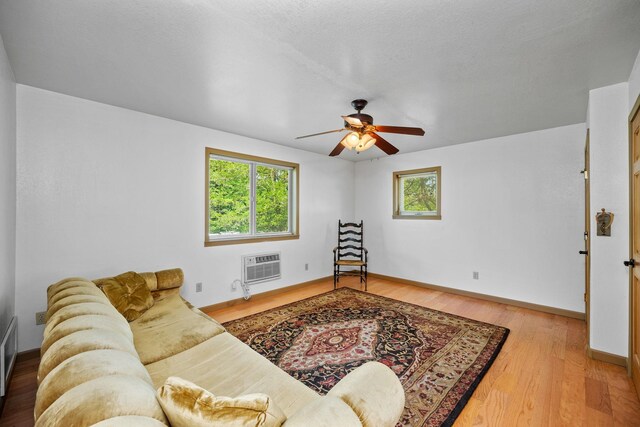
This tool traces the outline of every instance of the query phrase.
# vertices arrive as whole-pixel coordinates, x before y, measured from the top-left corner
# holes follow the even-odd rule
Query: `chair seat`
[[[364,266],[367,264],[363,261],[359,260],[337,260],[336,263],[337,265],[356,266]]]

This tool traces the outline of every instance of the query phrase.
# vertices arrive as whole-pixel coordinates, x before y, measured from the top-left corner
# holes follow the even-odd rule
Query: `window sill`
[[[407,215],[393,214],[393,219],[409,219],[428,220],[441,220],[441,215]]]
[[[299,239],[299,234],[289,234],[285,235],[274,235],[262,237],[257,237],[253,236],[244,238],[231,239],[209,240],[205,240],[204,247],[216,246],[229,245],[251,243],[257,243],[262,242],[273,241],[290,240]]]

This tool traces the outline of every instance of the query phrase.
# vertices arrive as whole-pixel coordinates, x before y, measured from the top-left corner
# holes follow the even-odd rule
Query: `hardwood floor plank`
[[[609,427],[615,424],[613,417],[598,410],[587,407],[586,410],[586,415],[588,422],[586,425],[597,427]]]
[[[476,426],[483,426],[516,425],[508,417],[507,411],[510,406],[511,395],[499,390],[492,390],[478,410],[478,415],[472,424],[466,424],[466,420],[458,418],[454,424],[457,426],[465,425]]]
[[[585,377],[585,399],[587,407],[612,416],[612,410],[608,386],[605,382],[588,377]]]
[[[545,416],[541,425],[555,425],[559,424],[562,392],[562,381],[564,370],[564,360],[555,356],[551,356],[551,362],[552,366],[551,370],[552,374],[550,383],[546,391],[549,399],[549,406],[543,410]]]
[[[474,397],[470,398],[465,407],[458,417],[456,421],[458,423],[462,423],[459,425],[473,425],[478,416],[478,412],[484,403],[478,399]]]

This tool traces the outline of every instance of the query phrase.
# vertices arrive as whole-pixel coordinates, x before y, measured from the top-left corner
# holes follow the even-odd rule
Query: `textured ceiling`
[[[0,31],[18,82],[54,91],[324,154],[328,153],[340,139],[338,133],[297,141],[295,136],[342,127],[341,114],[351,114],[350,100],[363,97],[371,101],[365,110],[379,124],[424,127],[425,137],[385,135],[402,153],[575,123],[584,122],[589,89],[627,80],[640,45],[640,0],[406,0],[402,1],[200,0],[63,0],[44,2],[40,0],[0,0]],[[375,147],[359,155],[345,150],[341,157],[356,160],[382,156],[382,152]]]

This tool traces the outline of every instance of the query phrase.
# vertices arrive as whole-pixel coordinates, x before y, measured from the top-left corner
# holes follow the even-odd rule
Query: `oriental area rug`
[[[348,288],[336,290],[223,324],[227,330],[292,376],[323,396],[342,378],[357,367],[369,361],[376,360],[388,366],[396,373],[405,390],[407,404],[398,426],[447,426],[452,424],[497,356],[509,333],[509,329]]]

